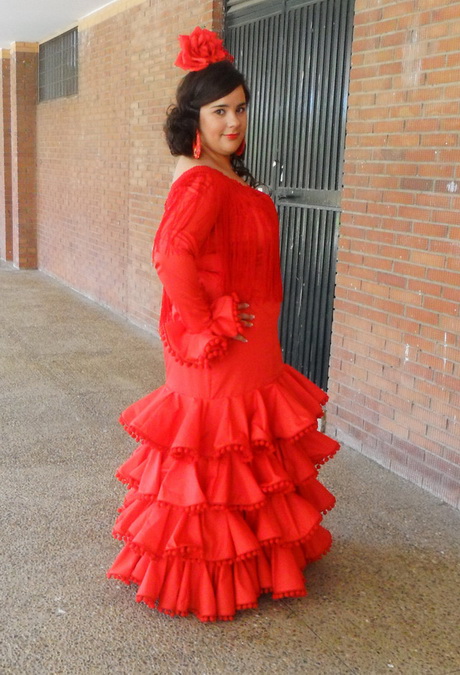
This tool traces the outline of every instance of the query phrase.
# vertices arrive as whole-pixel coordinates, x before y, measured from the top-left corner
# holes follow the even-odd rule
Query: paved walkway
[[[109,534],[125,489],[111,476],[136,445],[117,424],[119,410],[162,383],[161,347],[156,339],[38,272],[20,271],[0,262],[0,391],[1,545],[0,674],[178,674],[217,675],[282,673],[331,675],[400,673],[411,675],[460,673],[459,613],[460,563],[460,514],[446,504],[346,448],[323,471],[324,481],[338,497],[338,507],[326,519],[335,536],[335,548],[325,559],[309,568],[309,597],[275,602],[263,597],[259,609],[240,613],[233,623],[202,625],[195,618],[171,619],[134,602],[134,589],[105,579],[105,572],[120,546]]]

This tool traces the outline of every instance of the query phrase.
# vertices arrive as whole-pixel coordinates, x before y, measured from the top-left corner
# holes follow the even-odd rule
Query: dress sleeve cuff
[[[212,323],[200,333],[190,333],[180,320],[170,320],[160,327],[161,338],[168,352],[182,365],[192,366],[201,368],[210,366],[214,360],[224,356],[228,349],[228,339],[236,336],[242,329],[242,325],[238,318],[238,297],[236,293],[216,299],[212,306]]]

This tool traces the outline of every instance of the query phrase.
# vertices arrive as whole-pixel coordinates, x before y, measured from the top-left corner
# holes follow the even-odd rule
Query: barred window
[[[71,96],[78,92],[78,29],[74,28],[40,45],[39,50],[39,101],[44,101],[61,97]]]

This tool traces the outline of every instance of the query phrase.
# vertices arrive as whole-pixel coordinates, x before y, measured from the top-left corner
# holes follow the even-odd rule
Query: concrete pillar
[[[6,49],[0,49],[0,258],[4,260],[12,260],[13,255],[12,232],[12,194],[11,171],[11,110],[10,87],[10,51]]]
[[[17,42],[12,44],[10,56],[11,98],[11,140],[12,162],[12,219],[13,241],[13,262],[17,268],[37,268],[36,175],[36,113],[38,93],[38,43],[25,43]]]

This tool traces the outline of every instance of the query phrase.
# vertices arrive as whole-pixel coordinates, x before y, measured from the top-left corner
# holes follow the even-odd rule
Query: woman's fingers
[[[242,324],[246,327],[252,327],[253,325],[252,321],[255,319],[255,315],[243,312],[238,313],[238,318]],[[250,305],[246,303],[238,303],[238,309],[241,310],[248,309]],[[236,339],[240,341],[247,342],[247,339],[242,335],[238,334],[234,339]]]
[[[243,325],[248,327],[252,327],[253,325],[252,321],[255,317],[254,315],[242,313],[242,314],[237,315],[240,321]]]
[[[255,315],[243,313],[239,313],[241,314],[238,314],[239,318],[243,320],[253,320],[255,317]]]

